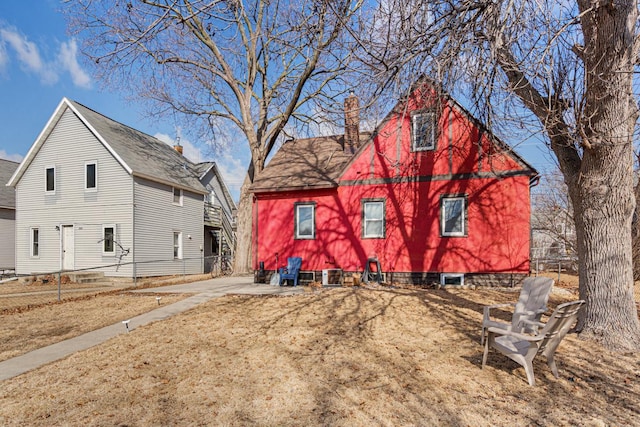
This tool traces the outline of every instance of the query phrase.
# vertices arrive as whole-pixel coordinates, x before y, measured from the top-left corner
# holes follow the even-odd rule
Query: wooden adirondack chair
[[[287,260],[287,268],[279,268],[280,282],[280,286],[287,280],[293,280],[295,286],[297,286],[299,273],[301,268],[302,258],[298,257],[289,257]]]
[[[531,324],[535,323],[542,328],[538,334],[530,335],[493,327],[488,327],[488,336],[485,342],[482,364],[484,369],[490,347],[493,348],[524,367],[529,385],[534,386],[535,382],[533,367],[533,360],[537,354],[544,355],[553,374],[557,379],[559,375],[555,361],[555,352],[561,341],[573,325],[577,318],[579,309],[584,305],[584,299],[572,302],[565,303],[558,306],[551,316],[546,324],[528,320],[524,322]]]
[[[498,304],[484,307],[481,335],[481,344],[484,344],[487,328],[491,327],[504,329],[516,332],[525,332],[530,333],[535,332],[537,327],[533,324],[524,323],[524,320],[529,320],[535,322],[539,322],[543,313],[547,310],[546,304],[555,280],[544,277],[529,277],[524,280],[518,301],[517,303]],[[502,322],[491,319],[490,310],[496,308],[502,308],[504,307],[515,307],[511,323]]]

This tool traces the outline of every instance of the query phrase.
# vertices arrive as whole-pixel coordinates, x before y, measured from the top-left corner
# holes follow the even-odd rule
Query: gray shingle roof
[[[0,208],[6,208],[15,209],[15,189],[12,187],[7,187],[6,185],[15,171],[20,164],[9,160],[0,159]]]
[[[151,136],[115,121],[75,101],[68,101],[116,153],[124,163],[130,167],[133,174],[151,179],[174,184],[201,193],[208,193],[205,187],[199,182],[198,167],[167,144]]]

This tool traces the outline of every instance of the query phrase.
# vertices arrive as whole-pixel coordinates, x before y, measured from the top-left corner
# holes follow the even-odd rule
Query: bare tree
[[[98,75],[110,88],[136,94],[139,100],[149,102],[152,114],[180,114],[199,128],[199,135],[213,140],[216,127],[222,123],[232,123],[239,132],[236,139],[241,143],[247,142],[251,155],[251,163],[241,194],[238,217],[238,233],[235,272],[244,272],[250,268],[251,225],[251,200],[246,189],[262,169],[268,156],[286,132],[288,124],[313,122],[321,107],[330,103],[349,87],[346,82],[349,49],[340,43],[345,29],[361,6],[362,0],[315,0],[304,2],[280,0],[231,1],[211,0],[142,0],[119,1],[67,0],[66,11],[71,30],[81,36],[83,52],[95,63]]]
[[[523,130],[532,135],[540,134],[556,158],[569,192],[576,232],[581,296],[587,303],[577,324],[582,337],[595,339],[613,349],[636,350],[640,349],[640,325],[634,301],[631,234],[635,199],[632,179],[633,163],[633,136],[638,116],[637,95],[634,91],[634,76],[638,53],[637,2],[629,0],[528,1],[520,0],[385,0],[370,23],[375,32],[360,31],[363,52],[365,60],[384,88],[391,83],[407,81],[419,74],[435,76],[452,92],[465,95],[492,130],[508,137]]]

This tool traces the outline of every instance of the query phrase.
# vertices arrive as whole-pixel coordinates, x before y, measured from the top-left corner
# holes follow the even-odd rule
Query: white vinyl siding
[[[116,160],[71,111],[67,109],[16,186],[16,271],[20,274],[26,274],[58,271],[61,263],[60,248],[60,224],[74,225],[75,269],[88,268],[114,264],[114,258],[103,257],[101,240],[103,236],[102,224],[118,224],[116,240],[126,249],[133,249],[132,231],[133,215],[133,191],[132,178]],[[94,161],[100,166],[100,192],[86,192],[85,187],[85,164]],[[55,163],[55,193],[45,195],[43,177],[45,169]],[[31,259],[29,228],[37,225],[39,229],[39,259]],[[132,265],[123,265],[119,267],[105,267],[101,269],[106,275],[132,277]],[[123,263],[131,262],[134,255],[130,253],[122,258]],[[121,255],[117,247],[115,256]]]
[[[204,248],[204,195],[183,191],[183,205],[179,206],[171,203],[167,203],[167,199],[172,197],[173,187],[136,177],[135,182],[135,199],[136,203],[135,220],[136,248],[137,276],[143,276],[184,274],[194,274],[201,273],[203,269],[203,262],[201,248]],[[182,235],[182,259],[174,259],[173,255],[174,239],[174,231],[180,231]]]

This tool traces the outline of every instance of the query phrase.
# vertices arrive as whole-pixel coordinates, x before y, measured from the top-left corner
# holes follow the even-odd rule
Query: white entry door
[[[62,240],[61,244],[62,256],[62,270],[74,270],[74,229],[73,225],[64,225],[62,228]]]

